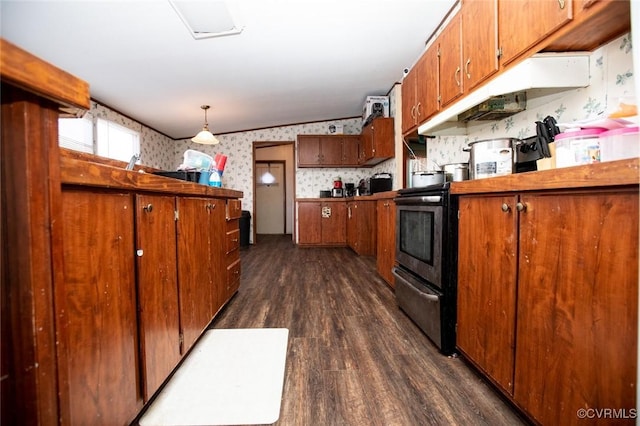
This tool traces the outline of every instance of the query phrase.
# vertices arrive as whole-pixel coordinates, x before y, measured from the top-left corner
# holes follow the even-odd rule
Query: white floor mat
[[[141,426],[198,425],[242,425],[275,423],[279,417],[284,377],[288,337],[288,329],[280,328],[260,329],[211,329],[206,332],[140,420]]]

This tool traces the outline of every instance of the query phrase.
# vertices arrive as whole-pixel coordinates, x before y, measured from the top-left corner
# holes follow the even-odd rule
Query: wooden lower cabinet
[[[579,409],[625,409],[627,413],[636,406],[638,292],[638,186],[615,189],[536,192],[502,196],[461,196],[460,205],[457,345],[460,350],[534,420],[542,424],[575,424],[585,421],[576,416]]]
[[[166,248],[176,247],[175,197],[159,195],[136,195],[135,215],[136,219],[136,255],[140,346],[144,398],[146,402],[159,387],[178,363],[181,357],[179,309],[178,302],[177,264],[175,251]]]
[[[378,272],[391,287],[395,289],[395,280],[391,271],[395,263],[396,237],[396,208],[395,203],[392,198],[378,200],[376,208],[377,221],[377,237],[376,260],[376,267]]]
[[[60,422],[64,425],[122,425],[131,422],[142,406],[139,383],[138,338],[136,311],[136,284],[134,255],[134,203],[132,194],[88,191],[80,189],[63,188],[61,201],[63,222],[62,239],[64,266],[64,280],[55,290],[56,325],[58,344],[58,366],[60,409]]]
[[[298,201],[298,244],[302,246],[345,246],[347,241],[346,230],[346,212],[347,210],[345,201]]]
[[[352,201],[347,203],[347,245],[360,255],[374,256],[376,253],[376,201],[372,200],[363,201],[362,199],[357,201]]]
[[[214,315],[224,303],[221,296],[221,288],[226,287],[226,264],[226,241],[225,204],[224,200],[193,197],[178,197],[177,202],[178,213],[177,230],[178,237],[177,248],[180,315],[183,338],[183,351],[188,350],[193,344],[212,319]]]

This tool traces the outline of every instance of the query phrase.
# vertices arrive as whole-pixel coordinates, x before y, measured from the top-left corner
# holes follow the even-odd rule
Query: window
[[[104,119],[96,119],[96,139],[94,144],[94,119],[88,114],[81,118],[59,118],[59,145],[65,148],[98,155],[105,157],[128,162],[134,154],[140,154],[140,137],[138,132]]]
[[[91,118],[88,114],[81,118],[59,118],[59,145],[62,147],[78,151],[89,153],[94,153],[93,134],[93,123]]]
[[[102,119],[97,119],[97,155],[128,162],[134,154],[140,154],[139,133],[135,131],[119,125],[110,121]]]

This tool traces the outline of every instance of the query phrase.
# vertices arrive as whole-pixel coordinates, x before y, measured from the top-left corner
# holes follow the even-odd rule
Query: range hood
[[[486,119],[499,120],[523,110],[525,106],[524,99],[528,101],[538,95],[589,86],[589,52],[583,53],[570,52],[572,53],[546,53],[535,55],[500,74],[486,84],[434,116],[418,128],[418,135],[432,135],[450,132],[459,134],[466,133],[466,122],[471,120]],[[490,106],[505,105],[505,100],[511,101],[512,107],[501,110],[494,108],[493,114]]]

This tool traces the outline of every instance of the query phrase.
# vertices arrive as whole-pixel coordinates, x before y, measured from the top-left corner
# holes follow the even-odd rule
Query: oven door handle
[[[420,293],[420,297],[422,297],[426,299],[427,300],[437,302],[439,301],[439,296],[435,294],[431,294],[425,293],[421,291]],[[391,272],[398,279],[406,283],[412,287],[414,286],[405,278],[399,274],[397,273],[397,269],[394,267]]]
[[[442,196],[438,195],[434,195],[430,196],[405,197],[400,197],[393,199],[397,205],[412,205],[435,204],[442,204]]]

